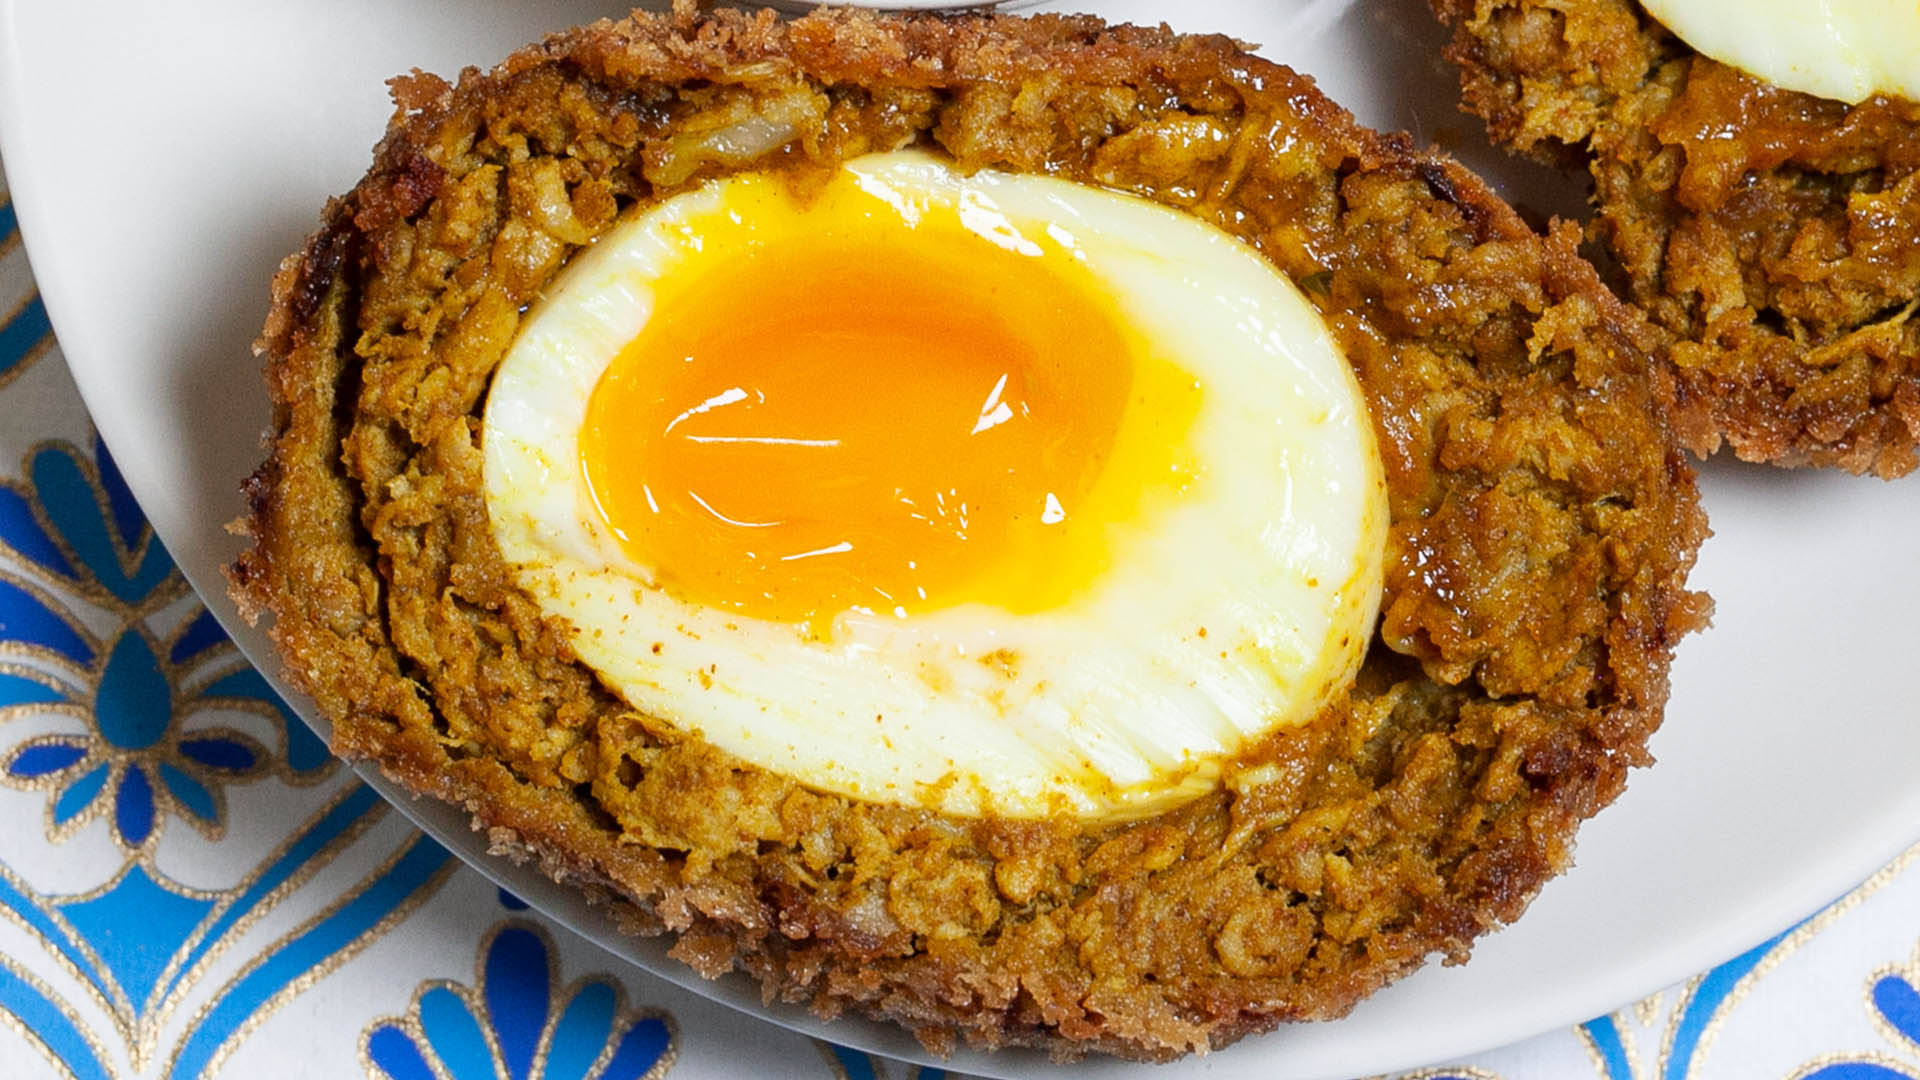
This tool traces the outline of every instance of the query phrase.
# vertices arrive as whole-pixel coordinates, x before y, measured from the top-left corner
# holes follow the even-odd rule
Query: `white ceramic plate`
[[[1343,1022],[1293,1027],[1153,1074],[1301,1080],[1352,1075],[1435,1061],[1590,1017],[1735,954],[1844,891],[1920,834],[1920,698],[1912,693],[1920,593],[1920,477],[1898,483],[1716,464],[1703,480],[1716,530],[1694,580],[1718,596],[1717,626],[1682,649],[1668,722],[1654,744],[1662,765],[1635,777],[1627,796],[1584,830],[1576,869],[1549,887],[1518,926],[1485,940],[1467,967],[1426,970],[1366,1002]],[[249,654],[274,671],[261,637],[233,620],[218,570],[237,550],[221,525],[241,512],[235,486],[256,461],[265,412],[249,344],[262,320],[271,270],[316,225],[323,201],[359,178],[388,112],[383,79],[414,66],[445,73],[491,61],[543,32],[619,10],[619,0],[179,0],[166,4],[0,0],[0,141],[30,254],[72,370],[125,475],[180,565]],[[1309,72],[1365,121],[1452,144],[1519,198],[1556,188],[1478,145],[1453,108],[1452,76],[1436,60],[1437,31],[1420,0],[1084,0],[1079,5],[1116,18],[1230,32]],[[571,894],[487,855],[458,813],[401,797],[398,805],[466,859],[573,927],[664,977],[771,1019],[888,1054],[916,1057],[918,1046],[894,1029],[847,1020],[824,1026],[794,1009],[766,1009],[744,979],[705,983],[665,957],[662,942],[623,938]],[[987,1073],[1106,1075],[1132,1068],[1102,1061],[1055,1068],[1030,1055],[962,1056],[956,1067]]]

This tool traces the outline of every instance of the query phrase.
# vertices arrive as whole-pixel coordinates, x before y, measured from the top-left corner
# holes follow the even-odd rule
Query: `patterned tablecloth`
[[[635,969],[544,920],[424,837],[335,761],[249,667],[178,574],[96,438],[51,334],[0,179],[0,821],[0,1077],[389,1077],[393,1080],[629,1080],[636,1077],[933,1077],[939,1074],[808,1039],[711,1004]],[[1693,980],[1576,1027],[1406,1075],[1402,1080],[1574,1078],[1606,1080],[1920,1080],[1920,874],[1917,847],[1822,913]]]

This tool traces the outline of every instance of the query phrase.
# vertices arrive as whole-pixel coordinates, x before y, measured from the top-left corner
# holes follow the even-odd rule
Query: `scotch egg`
[[[960,172],[916,150],[854,159],[815,191],[759,174],[718,180],[629,216],[577,257],[529,316],[492,382],[483,424],[485,492],[495,539],[521,587],[565,626],[574,650],[633,708],[656,722],[822,791],[953,814],[1114,820],[1156,813],[1211,789],[1229,759],[1273,731],[1305,722],[1351,684],[1379,615],[1387,518],[1384,480],[1371,422],[1355,378],[1310,303],[1257,252],[1197,218],[1125,195],[1041,176]]]
[[[1700,53],[1780,87],[1855,104],[1878,93],[1920,101],[1920,5],[1910,0],[1641,0],[1648,13]]]

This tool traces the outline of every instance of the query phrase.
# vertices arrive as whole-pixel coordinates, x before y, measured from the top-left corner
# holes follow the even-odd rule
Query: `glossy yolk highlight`
[[[1112,524],[1135,517],[1148,491],[1178,490],[1193,474],[1178,445],[1199,404],[1193,377],[1152,356],[1087,271],[1058,246],[1017,254],[951,220],[927,217],[910,228],[898,216],[870,213],[833,215],[831,228],[759,226],[749,245],[698,244],[729,255],[694,254],[655,284],[655,310],[641,334],[616,356],[594,390],[581,436],[582,464],[600,510],[630,557],[681,598],[760,618],[812,625],[850,608],[903,615],[971,602],[1030,612],[1063,604],[1105,570]]]

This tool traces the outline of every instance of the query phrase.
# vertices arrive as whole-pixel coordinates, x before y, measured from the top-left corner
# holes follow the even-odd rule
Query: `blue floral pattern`
[[[638,1080],[662,1076],[674,1061],[677,1038],[672,1018],[665,1013],[627,1009],[622,988],[607,976],[592,976],[558,992],[552,941],[537,923],[511,918],[497,925],[482,944],[479,971],[471,987],[438,980],[422,985],[404,1016],[380,1018],[363,1034],[363,1054],[370,1073],[395,1080]],[[502,891],[501,904],[511,910],[524,905]]]
[[[371,788],[340,784],[259,863],[225,888],[196,888],[172,879],[158,861],[168,821],[180,819],[207,840],[221,840],[227,824],[227,789],[273,778],[294,788],[313,788],[338,774],[323,744],[287,709],[191,594],[97,438],[89,452],[67,442],[44,442],[27,451],[17,480],[0,480],[0,731],[37,730],[0,746],[0,786],[44,794],[46,841],[70,845],[92,821],[104,819],[114,869],[98,885],[75,892],[38,889],[0,857],[0,916],[28,934],[65,979],[58,988],[0,955],[0,1012],[66,1072],[79,1077],[114,1077],[119,1060],[137,1074],[159,1061],[168,1019],[196,998],[198,1004],[165,1058],[167,1076],[206,1076],[275,1003],[356,952],[389,920],[434,891],[452,860],[442,847],[415,833],[369,875],[348,883],[326,911],[296,926],[225,983],[205,980],[207,965],[386,810]],[[273,732],[265,741],[225,721],[248,714]]]
[[[44,305],[35,291],[30,291],[9,310],[0,310],[0,388],[29,368],[53,343],[52,328]],[[0,256],[18,249],[20,241],[16,216],[10,200],[0,191]]]
[[[1897,1055],[1881,1053],[1850,1055],[1846,1059],[1825,1063],[1801,1074],[1796,1080],[1920,1080],[1920,990],[1916,989],[1913,971],[1883,970],[1869,980],[1868,999],[1878,1025],[1896,1047]]]
[[[48,791],[47,826],[50,837],[62,840],[97,817],[105,817],[117,842],[131,850],[150,850],[169,817],[179,817],[213,840],[223,831],[224,787],[267,776],[270,754],[257,741],[229,727],[199,722],[221,709],[264,712],[276,718],[285,734],[284,773],[298,783],[323,777],[332,764],[320,743],[283,705],[252,668],[235,664],[236,656],[210,615],[200,608],[162,643],[148,626],[149,617],[184,591],[170,559],[147,527],[104,447],[96,443],[93,463],[71,445],[51,443],[30,453],[25,469],[30,485],[0,487],[0,541],[56,585],[67,586],[111,616],[116,626],[110,640],[97,642],[82,620],[27,579],[0,577],[0,624],[19,656],[39,663],[0,668],[0,722],[28,711],[52,711],[92,723],[80,731],[42,735],[22,742],[0,756],[0,784]]]

